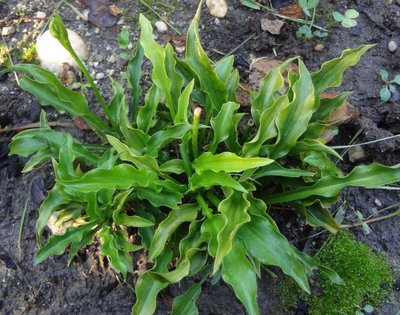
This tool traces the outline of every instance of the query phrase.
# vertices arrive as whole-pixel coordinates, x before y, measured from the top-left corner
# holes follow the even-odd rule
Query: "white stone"
[[[95,77],[97,79],[95,80],[100,80],[104,79],[105,75],[104,73],[100,72],[101,73],[97,73]]]
[[[207,0],[206,3],[207,6],[211,15],[218,18],[224,18],[227,13],[228,8],[227,4],[225,0]]]
[[[108,62],[113,63],[115,63],[117,59],[116,59],[115,55],[111,55],[108,59]]]
[[[68,51],[59,43],[57,39],[52,36],[48,29],[40,38],[38,38],[36,46],[38,55],[41,65],[51,71],[61,75],[63,71],[63,63],[67,63],[78,71],[79,67]],[[88,50],[86,45],[82,38],[78,34],[71,30],[67,29],[69,39],[74,50],[80,58],[80,59],[85,60],[88,58]]]
[[[397,50],[398,46],[396,42],[392,40],[388,43],[388,50],[391,52],[395,52]]]
[[[168,31],[168,27],[166,23],[163,21],[157,21],[156,23],[155,21],[155,26],[158,32],[163,33],[167,32]]]
[[[37,11],[36,14],[36,18],[39,19],[45,19],[46,17],[46,13],[42,11]]]
[[[15,28],[12,26],[6,26],[2,28],[2,30],[1,34],[4,36],[8,36],[14,33],[15,33]]]

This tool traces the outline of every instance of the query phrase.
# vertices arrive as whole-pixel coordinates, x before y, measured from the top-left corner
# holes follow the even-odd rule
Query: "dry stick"
[[[371,219],[351,224],[346,224],[340,225],[340,228],[343,229],[349,229],[354,227],[358,227],[364,225],[364,224],[368,224],[379,221],[384,220],[400,215],[400,210],[398,210],[393,213],[383,216],[376,218]]]
[[[40,128],[40,124],[38,121],[37,123],[33,123],[20,126],[6,127],[2,129],[0,129],[0,133],[3,132],[16,131],[20,131],[33,128]],[[50,122],[47,124],[51,127],[71,127],[75,126],[71,123],[64,122],[66,123],[61,122]]]
[[[150,10],[159,18],[163,21],[174,30],[177,34],[181,35],[182,33],[175,27],[170,23],[169,22],[164,20],[163,17],[150,6],[144,1],[142,0],[140,0],[140,3],[146,7]]]
[[[233,54],[235,52],[250,40],[256,36],[256,33],[253,33],[237,46],[227,53],[226,54],[216,49],[210,49],[213,51],[221,55],[225,56],[229,56]]]
[[[351,145],[332,146],[330,146],[330,148],[335,149],[344,149],[359,146],[367,145],[375,143],[392,139],[399,137],[400,137],[400,134],[396,134],[398,135],[395,135],[379,139],[367,142]]]
[[[10,52],[8,48],[8,46],[4,38],[3,34],[1,34],[2,40],[6,47],[7,55],[12,66],[14,66],[14,65]],[[18,77],[16,72],[14,70],[13,72],[18,86],[20,86],[19,78]]]

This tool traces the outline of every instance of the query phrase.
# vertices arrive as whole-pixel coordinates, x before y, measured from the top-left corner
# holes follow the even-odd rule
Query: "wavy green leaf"
[[[228,79],[233,69],[234,60],[234,56],[227,56],[229,57],[225,57],[217,62],[215,67],[216,73],[218,77],[221,81],[226,82]]]
[[[165,63],[165,51],[160,45],[155,42],[153,35],[153,30],[151,24],[147,18],[142,14],[140,14],[139,21],[141,28],[140,43],[143,48],[145,56],[150,60],[153,66],[152,77],[152,81],[158,86],[165,96],[167,105],[173,119],[175,115],[174,106],[170,91],[172,86],[171,80],[168,76]]]
[[[344,177],[331,176],[327,176],[321,179],[314,184],[309,186],[305,186],[292,191],[290,191],[270,196],[264,199],[269,204],[297,201],[312,197],[318,198],[318,196],[326,198],[336,197],[344,187],[354,187],[375,188],[400,181],[400,164],[391,167],[389,166],[384,166],[373,162],[372,164],[359,166],[353,169],[351,173]]]
[[[183,294],[175,298],[172,306],[172,310],[171,315],[183,315],[181,314],[190,315],[198,315],[199,313],[198,308],[197,310],[196,302],[201,292],[201,283],[195,283]]]
[[[189,185],[192,190],[196,190],[203,187],[208,188],[214,186],[220,186],[227,187],[243,192],[248,191],[239,183],[228,174],[223,172],[206,171],[201,174],[195,173],[189,180]]]
[[[201,233],[205,235],[208,239],[208,251],[210,256],[215,257],[217,252],[218,244],[217,236],[218,234],[223,228],[225,224],[225,220],[222,214],[215,214],[210,217],[206,219],[203,223],[201,227]]]
[[[180,95],[178,101],[178,106],[176,115],[174,120],[175,124],[184,123],[188,124],[189,123],[188,118],[188,113],[190,102],[190,97],[193,90],[195,80],[192,80],[185,88]]]
[[[133,117],[134,117],[133,121],[135,121],[138,114],[140,97],[142,93],[142,89],[140,85],[140,81],[142,74],[142,65],[144,57],[144,53],[143,48],[140,43],[140,40],[136,44],[136,48],[135,53],[131,60],[129,61],[127,69],[128,75],[128,79],[130,86],[132,89],[131,93],[133,106]]]
[[[225,152],[220,154],[214,155],[207,151],[194,161],[194,167],[197,173],[200,174],[206,171],[210,170],[216,172],[240,172],[245,170],[267,165],[273,162],[273,160],[266,158],[253,157],[251,158],[244,158],[230,152]]]
[[[84,193],[99,191],[102,189],[128,189],[132,187],[155,187],[155,183],[159,178],[153,173],[143,169],[139,170],[128,164],[120,164],[110,169],[94,169],[84,174],[81,178],[74,180],[60,180],[59,182],[64,185],[68,186],[68,188],[80,191]]]
[[[79,227],[69,227],[63,235],[52,235],[49,240],[47,244],[38,251],[35,257],[34,262],[35,265],[39,264],[51,255],[61,255],[65,251],[67,246],[71,244],[79,243],[82,239],[84,233],[92,229],[96,224],[96,222],[92,222],[86,224]]]
[[[212,143],[210,145],[210,151],[214,153],[216,151],[218,144],[224,141],[229,138],[232,133],[236,133],[235,124],[234,126],[233,116],[236,112],[239,109],[240,105],[232,102],[229,102],[222,105],[221,109],[215,117],[211,118],[210,122],[213,129],[214,135]]]
[[[298,283],[301,288],[307,292],[310,292],[307,277],[302,263],[296,258],[296,250],[280,232],[274,221],[267,215],[263,217],[257,216],[252,216],[251,222],[250,222],[242,226],[238,233],[238,236],[243,239],[250,254],[264,265],[272,265],[279,266],[285,274],[289,275]]]
[[[157,228],[149,250],[149,259],[152,260],[159,256],[164,249],[167,242],[171,236],[180,225],[185,222],[191,222],[195,220],[198,214],[198,205],[187,204],[178,208],[171,210],[167,218],[159,224]]]
[[[338,58],[333,59],[324,63],[321,68],[318,72],[312,74],[312,80],[314,85],[315,91],[315,95],[318,96],[329,88],[339,86],[342,82],[342,77],[345,70],[350,67],[356,65],[359,61],[362,55],[376,45],[363,45],[355,49],[348,49],[343,51],[342,55]]]
[[[288,169],[283,167],[276,162],[274,162],[270,164],[260,168],[251,176],[254,179],[256,179],[269,176],[273,176],[288,177],[292,178],[306,176],[312,176],[315,174],[314,173],[302,170],[303,169],[294,169],[296,168]]]
[[[213,108],[219,111],[221,107],[227,100],[227,91],[225,85],[218,77],[215,70],[211,65],[210,61],[203,49],[200,42],[200,37],[198,32],[201,7],[199,5],[195,16],[191,23],[187,33],[186,46],[186,59],[188,64],[193,71],[198,76],[202,90],[207,93]]]
[[[232,250],[227,254],[222,263],[222,277],[225,282],[233,287],[235,294],[245,307],[248,315],[258,315],[259,313],[257,298],[257,277],[253,266],[246,256],[247,250],[243,243],[243,241],[239,239],[234,239],[232,246]]]
[[[145,104],[139,110],[136,121],[138,126],[142,131],[147,133],[156,123],[156,117],[157,109],[162,97],[161,89],[156,86],[158,85],[153,84],[148,91],[145,98]]]
[[[216,255],[214,263],[213,272],[214,273],[218,270],[225,256],[231,251],[232,247],[232,243],[235,236],[240,227],[246,223],[250,221],[250,217],[247,213],[250,203],[246,198],[244,193],[232,191],[227,198],[220,203],[218,207],[218,211],[222,213],[224,217],[225,223],[222,229],[217,236],[218,246]]]
[[[308,123],[315,109],[314,94],[314,89],[310,74],[300,59],[299,62],[299,79],[292,85],[293,101],[280,111],[276,119],[276,123],[278,131],[278,137],[275,144],[270,146],[268,150],[269,156],[273,159],[277,159],[285,155],[295,146],[296,142],[305,131],[306,131]]]
[[[322,98],[321,97],[319,106],[317,110],[313,115],[310,121],[313,122],[323,121],[329,118],[331,114],[335,109],[340,108],[352,93],[350,92],[345,92],[339,94],[332,98]]]

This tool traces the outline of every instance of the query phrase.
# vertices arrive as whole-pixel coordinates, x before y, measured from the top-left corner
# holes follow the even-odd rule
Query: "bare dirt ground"
[[[400,133],[400,94],[396,92],[388,103],[381,103],[379,93],[382,83],[379,74],[379,69],[386,69],[392,77],[400,72],[400,48],[391,53],[386,46],[392,39],[400,45],[400,2],[375,0],[365,1],[322,1],[320,7],[322,11],[321,21],[324,25],[331,24],[327,40],[298,40],[295,35],[298,24],[286,23],[280,35],[272,35],[260,29],[260,19],[268,15],[264,12],[251,10],[242,6],[238,0],[228,0],[229,7],[227,17],[218,21],[203,7],[201,35],[205,49],[215,61],[223,57],[218,52],[227,53],[236,48],[234,54],[243,82],[248,80],[249,64],[254,57],[275,55],[282,59],[300,54],[309,69],[316,70],[322,62],[338,56],[345,49],[368,43],[378,44],[364,56],[358,65],[347,72],[341,90],[354,91],[349,101],[361,112],[357,120],[342,126],[334,144],[348,144],[355,134],[362,129],[358,142],[370,141]],[[0,133],[0,314],[129,314],[134,301],[133,287],[135,280],[131,275],[125,283],[99,263],[95,245],[79,255],[68,268],[65,255],[52,257],[38,266],[33,266],[33,258],[37,249],[34,228],[37,217],[38,202],[53,182],[50,166],[42,167],[33,173],[21,174],[24,159],[6,154],[7,143],[15,132]],[[89,69],[96,73],[110,74],[118,80],[125,63],[117,57],[120,51],[116,40],[123,26],[128,26],[134,34],[131,38],[133,45],[139,34],[137,21],[140,11],[151,16],[151,12],[137,1],[115,0],[113,4],[123,10],[124,21],[109,28],[98,28],[91,23],[77,18],[77,13],[64,3],[59,9],[68,27],[75,30],[85,39],[90,51]],[[15,33],[5,37],[6,42],[12,47],[37,28],[41,29],[59,3],[51,0],[9,0],[0,2],[0,22],[2,26],[15,25]],[[0,84],[0,127],[14,126],[37,122],[40,106],[34,98],[19,89],[11,74],[8,79]],[[366,236],[361,230],[353,230],[358,239],[375,249],[386,253],[400,276],[400,218],[371,224],[372,232]],[[342,194],[340,202],[346,201],[349,209],[348,216],[354,219],[354,211],[360,211],[367,217],[380,209],[400,203],[400,197],[397,191],[350,189]],[[244,314],[244,310],[226,285],[206,283],[198,303],[200,314]],[[365,157],[357,163],[376,161],[389,165],[400,163],[400,137],[366,146]],[[195,12],[197,1],[192,0],[171,1],[163,1],[174,8],[164,7],[170,22],[184,34]],[[285,314],[276,310],[280,298],[274,294],[274,288],[279,282],[265,274],[260,282],[259,299],[262,314]],[[358,26],[351,29],[344,28],[326,18],[335,10],[343,11],[346,7],[359,10]],[[176,286],[160,295],[158,314],[168,314],[171,304],[171,297],[181,292],[183,287]],[[387,303],[377,314],[395,315],[400,308],[400,293],[394,289]],[[295,240],[308,236],[293,233],[290,228],[282,226],[282,231],[301,248],[304,244]],[[66,130],[83,139],[90,137],[90,133],[76,129],[72,124]],[[22,213],[27,201],[26,216],[19,248],[18,237]],[[110,94],[109,80],[105,78],[98,82],[105,96]],[[69,118],[50,111],[50,121],[70,122]],[[346,172],[354,167],[346,155],[342,167]],[[43,23],[34,18],[38,10],[47,13]],[[321,51],[315,51],[314,46],[321,42],[325,48]],[[72,1],[70,2],[82,13],[82,8]],[[291,1],[275,1],[276,5]],[[280,213],[273,213],[278,222]],[[161,43],[161,34],[156,34]],[[308,230],[309,235],[316,232]],[[292,313],[302,314],[299,310]]]

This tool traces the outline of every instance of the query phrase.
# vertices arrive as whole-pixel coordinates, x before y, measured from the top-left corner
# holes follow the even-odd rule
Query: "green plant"
[[[382,102],[386,102],[391,98],[392,94],[392,93],[396,93],[397,90],[395,85],[394,84],[400,85],[400,75],[396,75],[393,80],[389,80],[389,74],[386,70],[382,69],[381,68],[380,73],[381,78],[384,83],[380,91],[380,97]]]
[[[276,265],[295,280],[302,289],[309,292],[308,276],[317,267],[336,283],[343,283],[335,272],[299,251],[288,242],[266,210],[271,205],[287,202],[297,208],[311,225],[321,226],[335,233],[340,228],[325,206],[335,201],[341,189],[348,186],[377,187],[400,180],[400,165],[388,167],[376,163],[355,168],[350,174],[344,176],[328,156],[341,157],[324,143],[323,133],[334,128],[325,122],[334,110],[342,105],[350,93],[342,93],[329,100],[320,96],[327,89],[341,85],[343,71],[356,64],[371,45],[344,51],[341,57],[325,62],[319,71],[311,74],[299,58],[292,58],[269,72],[260,83],[259,92],[251,92],[252,102],[251,113],[245,113],[235,101],[240,75],[233,67],[233,56],[224,58],[213,67],[201,46],[198,30],[200,7],[187,33],[186,60],[178,59],[171,46],[162,47],[153,40],[151,23],[140,15],[141,34],[133,57],[128,63],[128,76],[132,106],[131,112],[122,85],[112,79],[114,97],[107,105],[84,65],[73,51],[60,16],[55,14],[50,24],[50,31],[77,61],[105,114],[106,123],[90,110],[85,96],[64,87],[52,73],[35,65],[19,64],[5,70],[25,73],[20,82],[21,88],[35,95],[43,106],[50,106],[86,121],[99,137],[101,145],[82,144],[70,135],[49,128],[44,110],[41,115],[40,129],[19,132],[10,143],[11,154],[31,157],[24,167],[26,173],[45,161],[52,161],[56,183],[40,207],[36,230],[38,243],[42,246],[42,233],[51,214],[58,213],[58,223],[72,220],[73,224],[63,235],[53,235],[36,255],[35,265],[52,255],[60,255],[69,247],[68,262],[97,235],[101,240],[101,252],[124,277],[133,271],[132,251],[146,250],[151,267],[135,282],[136,301],[131,314],[150,314],[155,311],[157,295],[163,288],[199,273],[202,282],[210,274],[219,275],[231,286],[249,314],[258,314],[257,298],[257,278],[260,274],[260,265]],[[196,310],[195,299],[200,294],[201,284],[196,283],[174,302],[173,314],[179,314],[183,306]],[[142,90],[140,84],[142,62],[145,56],[152,62],[152,82],[141,105]],[[292,63],[298,63],[299,73],[289,71],[285,82],[283,74]],[[250,117],[255,126],[247,132],[240,132]],[[137,235],[135,243],[128,241],[128,235]]]
[[[359,12],[354,9],[349,9],[345,11],[344,15],[336,11],[333,12],[333,17],[337,22],[341,23],[342,26],[346,28],[350,28],[356,26],[357,24],[356,18],[359,16]]]

